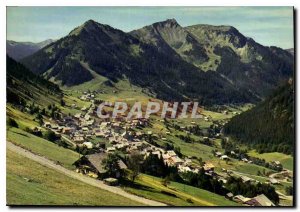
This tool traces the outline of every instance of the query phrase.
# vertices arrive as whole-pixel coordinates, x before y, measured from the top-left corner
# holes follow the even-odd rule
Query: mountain
[[[175,19],[169,19],[162,22],[158,22],[148,26],[143,27],[142,29],[135,30],[129,33],[136,37],[144,42],[149,43],[156,46],[159,51],[172,54],[173,51],[180,55],[184,60],[198,67],[200,67],[202,63],[207,61],[208,57],[204,49],[190,33],[183,28],[177,23]]]
[[[221,76],[235,87],[244,90],[251,91],[253,95],[260,99],[269,94],[270,90],[274,89],[281,81],[289,78],[293,72],[293,57],[284,50],[276,47],[266,47],[256,43],[253,39],[245,37],[238,30],[231,26],[225,26],[197,25],[185,27],[181,27],[174,19],[170,19],[163,22],[158,22],[129,33],[145,42],[155,45],[160,50],[170,54],[170,48],[174,50],[182,59],[204,71],[216,71]]]
[[[55,41],[51,39],[49,39],[38,43],[26,42],[19,42],[8,40],[7,39],[6,44],[7,54],[14,59],[18,61],[19,60],[28,56],[36,52],[42,48]]]
[[[53,99],[57,101],[62,94],[58,86],[52,83],[41,77],[34,74],[21,64],[16,61],[8,56],[7,56],[6,60],[7,68],[7,75],[6,73],[7,81],[7,102],[17,105],[21,105],[25,106],[27,102],[33,102],[37,104],[41,101],[47,102],[49,103],[53,103]]]
[[[293,74],[293,60],[290,54],[283,50],[273,47],[264,47],[245,37],[232,27],[216,27],[199,25],[185,28],[181,27],[173,18],[128,33],[90,20],[73,30],[66,36],[51,44],[28,57],[24,58],[21,62],[36,74],[41,74],[46,78],[67,86],[77,85],[91,80],[97,74],[107,77],[109,81],[114,82],[126,77],[133,84],[147,89],[159,98],[166,100],[196,100],[205,105],[216,104],[238,103],[259,101],[282,80],[286,79]],[[208,32],[202,35],[203,30]],[[210,70],[210,66],[215,67]]]
[[[158,51],[156,47],[143,42],[131,35],[106,25],[100,24],[90,20],[72,31],[65,37],[51,44],[32,55],[22,60],[23,64],[35,73],[43,75],[46,78],[60,83],[67,86],[77,85],[93,79],[93,74],[99,74],[108,78],[112,83],[123,78],[128,78],[132,84],[148,89],[159,98],[167,100],[180,100],[195,99],[205,104],[229,102],[237,102],[250,101],[255,98],[248,92],[243,93],[226,81],[225,81],[217,74],[213,72],[203,72],[196,67],[184,61],[179,57],[174,57],[173,55]]]
[[[282,152],[288,154],[293,153],[294,149],[295,136],[294,115],[295,96],[292,80],[287,83],[279,87],[272,95],[252,109],[233,118],[225,125],[224,130],[225,133],[234,137],[241,142],[249,145],[255,148],[260,152]]]
[[[294,48],[289,48],[291,49],[287,49],[285,50],[294,56]]]

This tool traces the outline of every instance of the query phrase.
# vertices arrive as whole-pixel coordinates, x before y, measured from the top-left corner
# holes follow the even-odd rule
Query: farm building
[[[274,206],[276,205],[263,194],[262,194],[260,195],[259,195],[245,202],[247,204],[253,206]]]
[[[103,160],[107,158],[108,154],[106,153],[100,152],[102,153],[97,153],[89,155],[83,156],[72,165],[75,165],[76,167],[78,172],[89,175],[93,175],[97,177],[98,178],[103,178],[107,172],[103,164]],[[121,169],[127,169],[127,167],[122,160],[119,160],[119,165]],[[119,175],[118,173],[116,177],[120,176]]]

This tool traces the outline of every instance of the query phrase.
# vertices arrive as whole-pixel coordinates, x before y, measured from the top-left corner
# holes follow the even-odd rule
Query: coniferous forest
[[[242,114],[231,119],[230,122],[225,125],[224,130],[225,133],[231,135],[242,143],[248,144],[256,149],[261,153],[266,152],[280,152],[288,154],[293,154],[293,149],[295,136],[294,133],[294,91],[292,83],[287,83],[276,90],[270,97],[252,109]]]

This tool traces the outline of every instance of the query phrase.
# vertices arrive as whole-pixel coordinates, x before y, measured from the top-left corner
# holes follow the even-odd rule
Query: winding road
[[[109,186],[105,184],[101,181],[79,174],[73,171],[67,169],[42,156],[37,155],[30,152],[12,143],[7,141],[6,143],[7,149],[8,149],[14,152],[32,160],[41,164],[47,167],[55,170],[67,176],[75,179],[90,185],[94,186],[112,193],[114,193],[127,198],[146,205],[151,206],[167,206],[166,204],[159,202],[151,200],[138,196],[128,193],[120,188],[118,187]]]

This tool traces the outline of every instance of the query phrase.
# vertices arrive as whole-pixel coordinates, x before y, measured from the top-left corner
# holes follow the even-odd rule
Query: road
[[[8,149],[16,153],[28,158],[45,166],[55,170],[67,176],[75,179],[85,183],[99,188],[119,195],[143,204],[151,206],[167,206],[166,204],[141,197],[125,192],[125,191],[118,187],[109,186],[105,184],[101,181],[76,173],[76,172],[69,170],[51,161],[46,158],[32,153],[18,146],[17,146],[10,142],[7,142],[7,149]]]
[[[277,175],[285,175],[283,174],[287,173],[289,174],[293,172],[289,170],[285,170],[283,171],[274,173],[268,176],[271,178],[276,178]],[[283,182],[284,182],[284,180],[280,180]],[[291,175],[293,175],[292,173]]]
[[[250,174],[240,172],[233,170],[227,170],[230,171],[234,174],[241,176],[246,176],[251,178],[252,177],[256,177],[265,178],[267,181],[269,178],[270,177],[261,176]]]
[[[241,176],[255,177],[266,178],[264,179],[269,180],[271,178],[275,178],[275,176],[282,173],[283,172],[275,173],[274,173],[268,176],[269,177],[264,176],[260,176],[256,175],[243,173],[233,170],[228,170],[235,174]],[[286,182],[285,180],[275,179],[279,182]]]

